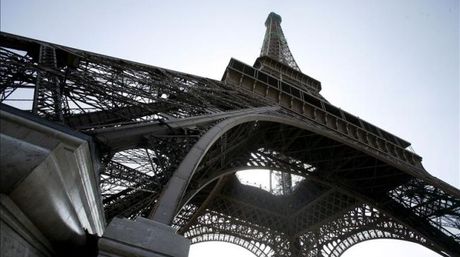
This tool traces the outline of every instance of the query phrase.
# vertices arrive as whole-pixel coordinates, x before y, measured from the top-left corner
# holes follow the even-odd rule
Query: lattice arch
[[[239,231],[231,231],[232,224],[223,219],[219,221],[209,222],[205,224],[196,225],[185,233],[185,236],[191,240],[192,244],[202,242],[217,241],[226,242],[238,245],[248,250],[258,257],[287,256],[297,256],[289,250],[288,242],[282,239],[282,235],[276,235],[274,231],[265,230],[265,232],[253,230],[254,233],[242,234],[243,230],[249,228],[240,227]],[[416,243],[432,250],[432,245],[425,239],[421,237],[403,225],[390,220],[391,221],[386,221],[384,225],[375,225],[358,224],[363,227],[355,227],[344,235],[337,234],[338,238],[334,240],[325,241],[319,240],[321,244],[311,247],[306,240],[308,233],[299,237],[306,241],[301,241],[298,256],[320,256],[336,257],[340,256],[348,249],[354,245],[368,240],[379,239],[396,239]],[[376,210],[366,205],[362,205],[360,208],[376,211]],[[377,218],[387,218],[384,214]],[[202,216],[213,215],[209,212]],[[321,238],[328,238],[322,234]],[[327,227],[329,225],[323,224]],[[222,229],[224,225],[226,228]]]
[[[233,120],[226,120],[224,124],[231,124],[228,129],[223,125],[215,125],[220,130],[199,163],[187,191],[192,192],[201,186],[208,179],[218,177],[223,170],[244,167],[273,168],[310,177],[309,172],[316,181],[323,179],[336,186],[317,188],[316,192],[308,192],[314,200],[311,204],[301,205],[311,200],[299,199],[300,203],[291,202],[287,212],[295,213],[299,212],[308,216],[296,215],[291,219],[289,215],[280,212],[270,216],[276,208],[270,209],[264,213],[258,211],[262,208],[253,200],[276,206],[276,199],[268,198],[261,193],[237,183],[230,176],[228,181],[233,188],[229,191],[223,191],[212,204],[217,210],[241,220],[252,222],[257,226],[261,224],[271,224],[272,228],[287,233],[292,237],[304,238],[300,242],[288,241],[286,251],[295,256],[297,252],[308,253],[323,253],[324,257],[332,253],[337,257],[346,249],[347,243],[333,241],[338,239],[351,240],[347,237],[329,238],[329,234],[322,233],[309,242],[305,236],[310,230],[311,226],[322,224],[320,229],[335,226],[333,234],[348,226],[370,228],[368,237],[402,239],[401,235],[388,233],[372,224],[355,222],[350,218],[349,223],[333,224],[334,219],[341,220],[336,215],[350,210],[366,202],[372,203],[375,199],[360,200],[362,188],[352,190],[348,194],[339,189],[343,183],[333,184],[342,180],[335,178],[331,181],[328,176],[351,174],[350,170],[361,176],[353,178],[364,187],[386,181],[385,176],[411,177],[390,165],[380,161],[368,152],[356,147],[351,147],[336,138],[322,135],[313,128],[297,127],[291,122],[283,123],[283,119],[275,116],[268,117],[261,115],[257,117],[242,117],[240,123]],[[396,224],[404,224],[407,217],[397,216],[397,223],[388,216],[380,215],[384,222],[379,225],[385,226],[390,221]],[[413,232],[411,237],[404,238],[432,247]],[[224,148],[228,142],[239,142],[229,151]],[[373,176],[375,169],[381,169],[382,178]],[[383,211],[394,216],[394,207],[393,212],[383,205]],[[190,219],[179,213],[178,217],[183,221]],[[250,141],[256,134],[259,141]],[[389,196],[376,193],[384,199]],[[212,195],[212,191],[206,191],[206,195]],[[243,203],[244,207],[238,207],[238,203]],[[371,183],[362,183],[363,179]],[[413,224],[408,225],[419,230]],[[290,136],[283,139],[283,134]],[[285,208],[279,204],[278,209]],[[283,228],[284,219],[287,225]],[[323,250],[323,246],[327,246],[327,250]],[[312,242],[318,242],[315,247]],[[297,208],[290,208],[297,204]],[[389,228],[396,229],[396,225]],[[277,148],[278,141],[281,147]],[[317,167],[321,168],[319,173]],[[313,214],[309,215],[310,210]],[[353,232],[356,228],[349,231]]]
[[[400,235],[393,233],[395,232],[379,230],[373,229],[375,230],[370,230],[362,231],[351,236],[340,242],[334,247],[332,251],[328,256],[335,257],[341,256],[345,251],[349,249],[353,246],[366,241],[378,239],[394,239],[409,242],[415,243],[422,246],[426,247],[429,249],[434,250],[429,246],[427,244],[425,240],[425,244],[418,240],[423,240],[414,238],[410,239],[404,238]]]
[[[411,233],[413,236],[408,236],[404,233],[396,233],[393,231],[389,231],[381,229],[370,229],[358,231],[345,239],[329,244],[333,246],[331,251],[320,251],[320,256],[337,257],[341,256],[346,250],[359,243],[371,240],[380,239],[392,239],[415,243],[433,250],[427,242],[427,241]],[[206,227],[196,227],[185,234],[190,239],[192,244],[207,242],[224,242],[234,244],[240,246],[249,251],[258,257],[270,257],[275,256],[275,251],[267,245],[251,240],[228,234],[216,233],[210,233]],[[310,256],[309,254],[304,252],[301,256]],[[318,251],[312,251],[316,255],[311,255],[312,256],[317,256]]]
[[[415,240],[404,239],[397,235],[393,233],[387,231],[375,230],[366,230],[368,231],[363,231],[355,235],[344,240],[335,246],[333,250],[329,254],[321,256],[335,257],[339,257],[346,251],[356,244],[371,240],[382,239],[392,239],[415,243],[419,245],[424,246],[430,249],[431,248]],[[194,244],[206,242],[222,242],[234,244],[240,246],[245,249],[249,251],[258,257],[270,257],[274,255],[274,251],[272,249],[266,250],[263,245],[251,241],[236,237],[232,235],[224,234],[219,234],[204,234],[191,238],[192,245]]]
[[[320,240],[321,244],[311,248],[304,247],[301,251],[304,255],[300,256],[327,256],[336,257],[340,256],[349,248],[361,242],[376,239],[396,239],[415,243],[426,247],[432,250],[435,250],[432,244],[424,238],[401,223],[397,222],[380,211],[366,204],[361,204],[341,217],[328,223],[333,224],[341,224],[343,231],[338,233],[336,239],[331,239],[323,241]],[[257,256],[275,256],[275,251],[270,250],[266,250],[269,246],[270,242],[260,243],[260,237],[258,243],[255,243],[256,238],[251,239],[249,235],[244,239],[240,237],[223,233],[224,236],[218,236],[216,228],[210,228],[203,225],[198,225],[187,231],[185,235],[192,239],[192,243],[208,241],[221,241],[233,243],[242,246],[252,252]],[[276,163],[271,163],[272,167],[268,162],[265,166],[245,166],[221,172],[217,179],[221,179],[226,176],[231,176],[239,171],[249,169],[268,169],[280,168]],[[290,169],[286,169],[285,172],[290,172],[293,174],[300,174]],[[304,242],[300,245],[307,246],[308,244]],[[323,224],[327,228],[330,224]],[[333,233],[341,230],[334,230]],[[304,176],[308,179],[308,175]],[[203,216],[209,215],[205,213]]]
[[[273,244],[277,256],[299,255],[299,249],[307,248],[304,252],[320,251],[322,246],[338,239],[325,232],[316,237],[317,229],[340,231],[346,224],[332,223],[361,204],[369,203],[388,215],[383,221],[390,221],[390,216],[430,240],[437,252],[445,252],[450,256],[460,256],[460,191],[428,174],[421,164],[421,157],[407,150],[409,143],[329,103],[319,96],[320,83],[293,69],[273,70],[276,65],[263,70],[231,59],[222,81],[218,81],[20,37],[1,32],[0,67],[4,68],[0,77],[0,102],[15,101],[15,90],[35,90],[36,94],[29,97],[34,104],[33,113],[94,137],[102,163],[100,175],[104,205],[107,219],[119,215],[131,218],[148,215],[153,205],[158,207],[151,219],[181,228],[185,226],[193,228],[196,217],[205,215],[207,195],[215,193],[218,205],[209,205],[215,210],[251,225],[240,233],[246,234],[257,226],[269,229],[289,237]],[[240,184],[232,176],[228,176],[220,191],[214,190],[212,183],[202,188],[211,177],[218,177],[223,170],[240,167],[268,167],[267,162],[275,169],[307,175],[309,179],[299,188],[294,199],[278,198]],[[181,210],[180,200],[189,194],[193,196]],[[317,183],[313,179],[329,182],[333,187]],[[281,71],[289,71],[287,76],[279,76]],[[360,223],[355,225],[366,229],[366,224]],[[358,200],[359,196],[365,196],[367,200]],[[342,240],[353,236],[341,235]],[[450,232],[450,228],[457,229],[455,234]],[[170,188],[173,192],[165,192],[164,188]],[[294,215],[298,219],[290,220],[290,215]],[[10,47],[20,51],[10,51]]]
[[[196,235],[190,238],[191,240],[191,244],[206,242],[221,242],[230,243],[241,247],[249,251],[258,257],[269,257],[273,255],[273,250],[269,247],[251,240],[246,240],[232,235],[226,234],[214,233],[216,234],[209,233],[204,234]],[[199,230],[199,228],[195,228],[195,230]]]
[[[415,243],[433,250],[433,244],[417,233],[406,226],[396,221],[382,212],[366,204],[357,207],[343,216],[325,225],[321,229],[321,233],[324,234],[317,244],[309,248],[308,245],[309,238],[313,233],[307,233],[302,236],[305,247],[301,250],[308,256],[323,256],[336,257],[340,256],[348,249],[354,245],[364,241],[376,239],[396,239]],[[336,229],[340,223],[341,229]]]

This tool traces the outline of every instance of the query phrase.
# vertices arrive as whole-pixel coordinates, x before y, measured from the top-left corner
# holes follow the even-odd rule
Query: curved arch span
[[[170,180],[155,209],[150,216],[153,219],[169,225],[172,221],[182,197],[191,178],[199,164],[210,148],[224,133],[241,124],[250,122],[263,121],[278,123],[291,126],[311,132],[326,137],[344,144],[355,149],[358,149],[375,158],[393,165],[389,160],[378,154],[374,153],[365,147],[357,144],[352,143],[342,137],[334,134],[315,124],[270,114],[250,114],[236,117],[224,120],[213,127],[200,138],[200,139],[192,148],[181,163]],[[414,174],[417,172],[403,165],[402,168],[409,173]]]
[[[421,245],[418,243],[406,240],[383,238],[376,238],[374,239],[366,240],[354,245],[351,247],[346,249],[340,256],[355,256],[356,254],[355,250],[361,253],[363,252],[363,248],[365,249],[370,247],[376,251],[382,250],[386,250],[384,253],[376,254],[378,256],[408,256],[408,252],[410,252],[410,256],[420,256],[417,254],[425,254],[422,256],[447,256],[434,251],[428,247]],[[391,241],[400,241],[398,242],[389,242]],[[424,255],[428,253],[431,255]]]
[[[219,123],[206,132],[192,148],[185,157],[173,175],[158,202],[155,208],[149,216],[155,220],[170,225],[177,212],[180,203],[190,180],[199,164],[213,144],[225,133],[235,127],[244,123],[261,121],[277,123],[291,126],[317,134],[341,143],[347,146],[360,151],[379,160],[399,168],[412,175],[420,176],[422,171],[424,175],[428,174],[424,170],[414,167],[410,167],[392,162],[383,156],[373,152],[368,148],[363,145],[353,143],[341,136],[335,134],[313,123],[275,115],[271,114],[249,114],[241,116],[229,118]]]
[[[226,234],[214,234],[208,233],[210,234],[202,234],[191,238],[191,244],[194,244],[210,242],[222,242],[227,243],[238,246],[250,252],[255,256],[260,257],[270,257],[273,252],[273,250],[267,246],[261,244],[257,244],[256,242],[243,239],[232,235]]]
[[[236,173],[241,171],[254,170],[273,170],[288,173],[295,175],[306,177],[305,175],[288,171],[284,169],[280,169],[274,166],[241,166],[239,167],[235,167],[220,171],[213,174],[206,180],[195,189],[190,191],[182,197],[182,201],[179,206],[180,209],[187,204],[195,195],[213,182],[228,175]],[[319,178],[315,177],[307,177],[311,180],[321,184],[332,186],[332,184]]]
[[[373,240],[386,239],[398,240],[404,242],[413,243],[430,250],[434,250],[426,244],[422,244],[419,237],[408,238],[404,233],[395,233],[390,231],[379,229],[371,229],[369,230],[362,230],[352,236],[347,238],[339,243],[331,244],[334,247],[325,250],[324,248],[320,250],[322,256],[333,257],[337,257],[341,256],[352,247],[364,242]],[[206,242],[223,242],[237,245],[249,251],[258,257],[268,257],[273,255],[276,252],[268,245],[228,234],[200,233],[195,234],[192,230],[185,236],[191,239],[191,243],[194,244]],[[195,227],[193,231],[201,231],[200,227]],[[441,253],[441,256],[448,256]],[[311,256],[307,254],[306,256]]]
[[[377,228],[375,229],[370,229],[357,231],[345,239],[341,241],[333,246],[330,252],[327,256],[334,257],[339,257],[349,249],[354,246],[360,243],[372,240],[383,239],[391,239],[398,240],[406,242],[414,243],[421,246],[434,251],[433,245],[429,244],[425,238],[421,237],[414,233],[406,229],[402,228],[398,230],[393,230],[387,229]]]

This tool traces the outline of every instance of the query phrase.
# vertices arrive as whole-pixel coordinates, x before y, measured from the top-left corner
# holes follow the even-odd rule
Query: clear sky
[[[49,1],[1,0],[1,30],[16,34],[198,75],[220,79],[231,56],[251,65],[259,54],[265,30],[264,22],[269,12],[273,11],[283,16],[282,26],[292,52],[302,71],[322,82],[322,94],[335,105],[411,142],[415,151],[424,158],[423,165],[430,173],[455,186],[460,187],[459,162],[459,46],[459,0],[407,0],[287,1],[236,0],[228,1],[169,1],[127,0],[93,1],[87,0],[71,1],[61,0]],[[427,256],[438,256],[417,245],[386,240],[372,240],[351,248],[343,256]],[[190,256],[252,256],[231,252],[242,248],[210,243],[192,246]]]

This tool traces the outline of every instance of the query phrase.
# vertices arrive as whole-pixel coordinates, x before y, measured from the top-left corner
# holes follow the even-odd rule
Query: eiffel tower
[[[281,28],[281,16],[271,12],[265,23],[266,31],[260,56],[252,66],[231,58],[221,81],[219,81],[102,55],[2,32],[0,39],[0,97],[2,112],[22,113],[7,106],[19,92],[30,101],[23,109],[29,109],[28,118],[41,120],[90,137],[94,144],[96,172],[100,193],[93,207],[102,206],[105,219],[110,225],[126,219],[137,220],[148,219],[170,226],[191,242],[222,241],[240,245],[259,257],[304,256],[339,256],[356,243],[379,238],[398,239],[418,243],[444,256],[460,256],[460,191],[429,174],[421,164],[422,158],[408,149],[410,143],[359,118],[331,104],[320,93],[322,83],[302,72],[293,57]],[[266,169],[276,181],[276,186],[268,191],[243,183],[236,174],[239,170]],[[100,240],[99,248],[102,253],[108,246]],[[50,239],[53,245],[59,245],[59,239]],[[88,234],[94,234],[85,227]]]

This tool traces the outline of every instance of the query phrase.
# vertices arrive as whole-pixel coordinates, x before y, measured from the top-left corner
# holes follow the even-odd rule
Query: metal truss
[[[187,186],[180,192],[171,225],[194,243],[206,241],[224,241],[240,245],[258,256],[339,256],[350,247],[359,242],[376,238],[393,238],[419,243],[445,256],[460,256],[460,194],[458,190],[431,176],[421,167],[421,158],[406,149],[410,144],[402,139],[380,129],[332,105],[319,95],[320,84],[306,75],[302,76],[290,52],[280,26],[281,18],[273,14],[267,20],[267,33],[262,53],[277,61],[270,64],[271,70],[255,68],[231,59],[222,81],[218,81],[83,51],[4,33],[0,34],[0,101],[5,104],[16,105],[41,117],[93,136],[98,149],[101,166],[99,173],[102,199],[107,219],[119,216],[135,219],[140,216],[147,217],[159,207],[163,194],[168,193],[174,177],[186,158],[193,154],[197,164],[186,168]],[[276,190],[284,192],[275,194],[241,183],[233,173],[253,168],[274,170],[288,181],[291,174],[303,177],[300,183]],[[273,74],[275,67],[283,72],[282,78]],[[206,139],[211,143],[205,145],[198,144]],[[214,139],[210,133],[217,131]]]
[[[339,256],[351,246],[363,241],[379,238],[386,238],[399,239],[418,243],[430,248],[434,247],[422,237],[405,226],[400,224],[376,209],[365,204],[361,204],[347,212],[341,217],[327,223],[327,225],[318,226],[300,237],[302,252],[305,254],[301,256]]]
[[[440,250],[413,229],[401,223],[368,204],[363,204],[359,193],[355,192],[351,195],[335,188],[342,186],[333,181],[349,179],[353,183],[359,183],[359,188],[372,183],[375,191],[380,191],[380,187],[394,188],[393,181],[410,181],[404,173],[392,173],[391,166],[371,160],[364,154],[345,148],[341,145],[311,133],[303,132],[291,127],[276,125],[272,123],[262,124],[258,121],[256,132],[245,124],[244,128],[240,126],[220,140],[229,139],[239,142],[233,149],[222,151],[225,142],[219,141],[210,150],[207,158],[196,172],[190,186],[192,190],[184,199],[195,197],[187,203],[197,206],[207,206],[200,210],[195,208],[195,214],[180,215],[176,217],[181,223],[175,222],[177,228],[194,242],[213,240],[221,240],[241,245],[259,256],[292,256],[285,253],[276,253],[277,246],[273,246],[273,242],[255,237],[235,236],[245,228],[227,227],[218,229],[212,226],[206,228],[208,223],[215,223],[215,215],[220,215],[229,219],[249,221],[260,230],[265,227],[266,233],[282,232],[281,238],[295,237],[297,242],[295,249],[288,248],[287,252],[296,256],[337,256],[356,243],[376,238],[391,238],[416,242],[439,252]],[[229,176],[235,170],[240,170],[248,167],[282,170],[293,174],[305,176],[307,179],[294,188],[293,195],[282,200],[259,189],[246,186],[231,184],[231,191],[238,195],[221,194],[208,189],[214,185],[205,182],[224,176]],[[353,164],[354,173],[361,172],[358,180],[348,175],[351,169],[345,165]],[[376,192],[375,199],[369,202],[378,206],[383,202],[378,199],[383,191]],[[255,141],[252,133],[258,133],[259,137]],[[208,200],[214,197],[219,198],[219,202]],[[366,194],[370,195],[372,190],[365,188]],[[452,201],[458,204],[458,199],[451,197]],[[329,172],[320,171],[321,167],[326,168]],[[218,236],[222,233],[231,236],[227,237]],[[241,135],[242,131],[247,131],[247,136]],[[299,143],[299,148],[289,142]],[[260,149],[248,147],[255,144]],[[236,224],[227,220],[225,224]],[[285,245],[296,245],[293,241]],[[285,135],[292,135],[286,141]],[[249,153],[244,153],[242,149],[246,149]],[[333,170],[329,167],[340,167]],[[188,224],[183,222],[189,218]],[[205,188],[200,190],[192,187]],[[457,240],[458,236],[451,236]],[[261,250],[259,246],[266,247]]]
[[[265,23],[266,31],[260,56],[268,56],[275,60],[277,60],[282,63],[300,72],[300,69],[295,61],[293,56],[288,46],[287,41],[285,37],[280,24],[281,22],[281,17],[278,15],[272,12],[268,17]]]
[[[367,240],[378,238],[391,238],[415,242],[432,248],[432,245],[416,233],[375,209],[365,204],[360,204],[353,198],[329,189],[317,200],[311,203],[305,208],[297,212],[283,214],[282,210],[288,206],[280,206],[285,199],[274,199],[265,192],[243,185],[238,185],[229,190],[225,188],[214,197],[200,215],[196,216],[193,225],[186,229],[185,236],[191,239],[192,243],[217,240],[237,244],[249,250],[257,256],[338,256],[354,244]],[[269,209],[260,207],[264,204],[271,204],[277,207]],[[290,220],[295,220],[294,226],[290,227]],[[255,203],[262,200],[263,204]]]
[[[171,71],[164,69],[125,61],[55,45],[30,40],[16,50],[25,50],[27,54],[23,56],[7,48],[2,48],[1,54],[2,64],[7,69],[2,69],[2,92],[4,96],[11,95],[11,91],[25,86],[36,85],[38,80],[38,95],[43,95],[49,91],[49,95],[56,95],[61,94],[61,99],[57,99],[64,108],[56,108],[55,104],[47,104],[35,101],[34,106],[40,107],[40,114],[58,112],[62,115],[64,123],[81,130],[154,120],[167,120],[173,118],[182,118],[222,111],[234,110],[243,108],[261,106],[261,101],[236,92],[229,86],[213,80]],[[2,40],[6,40],[4,45],[15,44],[18,38],[2,32]],[[42,60],[48,60],[48,52],[55,52],[58,56],[52,55],[56,60],[55,68]],[[41,86],[40,81],[47,81],[48,86]],[[50,97],[43,97],[48,101]],[[1,99],[7,101],[12,99]]]
[[[458,243],[460,243],[460,202],[456,196],[449,195],[440,188],[427,183],[421,179],[415,178],[410,180],[406,183],[401,185],[389,192],[389,196],[417,216],[425,220],[440,231],[452,238]]]

